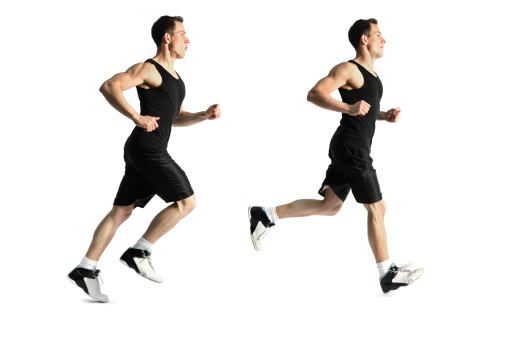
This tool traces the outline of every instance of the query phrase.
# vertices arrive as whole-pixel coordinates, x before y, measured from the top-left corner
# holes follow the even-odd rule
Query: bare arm
[[[99,90],[104,96],[111,106],[130,119],[138,126],[144,129],[145,131],[150,132],[158,127],[157,121],[160,117],[142,116],[136,112],[134,108],[126,101],[123,91],[139,85],[151,86],[157,86],[157,80],[156,76],[153,72],[154,67],[150,67],[150,65],[145,63],[140,63],[131,67],[125,72],[117,74],[103,83]]]
[[[398,106],[398,108],[393,108],[389,110],[386,112],[380,111],[378,115],[377,120],[384,120],[388,122],[394,123],[399,121],[399,116],[401,112],[401,110]]]
[[[368,112],[370,105],[362,100],[352,105],[347,104],[341,101],[332,98],[330,94],[341,87],[353,85],[355,80],[354,77],[354,68],[355,66],[348,62],[344,62],[334,67],[327,76],[322,79],[309,91],[307,100],[322,108],[342,113],[348,114],[352,116],[360,115],[364,115]]]
[[[187,112],[180,109],[180,112],[173,124],[173,126],[178,127],[183,127],[190,126],[205,120],[213,120],[219,118],[221,115],[220,104],[214,104],[205,111],[194,113]]]

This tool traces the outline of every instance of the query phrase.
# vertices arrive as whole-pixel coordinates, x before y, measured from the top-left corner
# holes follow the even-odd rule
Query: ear
[[[362,45],[367,45],[368,41],[368,37],[366,35],[362,35],[361,38],[360,42],[361,42]]]
[[[163,39],[164,42],[168,44],[170,44],[171,40],[171,35],[169,33],[165,33]]]

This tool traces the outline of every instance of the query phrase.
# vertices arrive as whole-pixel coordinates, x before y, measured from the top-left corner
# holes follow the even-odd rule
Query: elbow
[[[110,80],[107,80],[100,86],[99,91],[104,95],[105,95],[109,92],[112,85]]]
[[[178,115],[172,124],[172,127],[179,127],[181,126],[180,119],[179,120],[180,115]]]
[[[107,81],[105,82],[100,86],[99,90],[100,94],[101,92],[104,96],[107,91]]]
[[[315,97],[315,93],[313,89],[309,91],[307,97],[307,101],[313,103],[314,103]]]
[[[306,96],[306,101],[311,102],[312,102],[313,98],[313,94],[311,90],[307,93],[309,94]]]

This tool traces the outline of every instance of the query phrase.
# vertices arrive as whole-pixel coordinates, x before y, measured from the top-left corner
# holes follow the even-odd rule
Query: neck
[[[374,72],[374,68],[373,66],[376,59],[375,57],[371,55],[368,51],[364,51],[363,49],[358,49],[354,60],[371,72]]]
[[[174,70],[175,60],[176,62],[177,57],[176,55],[170,52],[166,46],[160,46],[162,47],[158,48],[156,56],[152,58],[154,60],[166,69],[171,72],[175,71]]]

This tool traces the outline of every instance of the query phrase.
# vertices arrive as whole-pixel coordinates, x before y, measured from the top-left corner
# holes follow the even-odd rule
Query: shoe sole
[[[270,228],[266,227],[266,229],[261,235],[257,237],[257,240],[258,242],[264,238],[265,238],[270,230]],[[250,236],[255,250],[259,251],[263,248],[260,245],[260,243],[258,243],[259,247],[258,249],[256,245],[255,244],[254,237],[253,233],[250,232]],[[251,208],[253,207],[249,207],[248,210],[248,215],[249,223],[251,226]],[[263,223],[259,220],[257,226],[260,222],[261,224]]]
[[[89,297],[99,302],[104,303],[109,302],[107,301],[105,302],[101,300],[97,299],[93,297],[87,293],[78,285],[77,284],[74,280],[67,275],[67,277],[72,284],[73,284],[80,289]]]
[[[255,250],[258,251],[262,250],[260,249],[262,248],[257,248],[256,244],[254,240],[254,236],[250,229],[250,234],[251,240]],[[253,207],[249,207],[248,210],[248,215],[249,225],[251,225],[251,208]]]
[[[420,267],[420,271],[418,275],[416,275],[416,278],[408,281],[408,283],[406,284],[397,283],[393,284],[389,284],[390,288],[386,291],[384,291],[384,289],[381,284],[382,291],[385,293],[388,293],[392,291],[398,290],[401,287],[405,287],[411,285],[421,277],[424,273],[424,269]]]
[[[120,262],[122,263],[127,267],[135,272],[135,273],[144,278],[157,283],[161,283],[164,281],[159,281],[148,277],[144,275],[141,273],[139,273],[129,266],[127,262],[126,262],[120,258]]]

